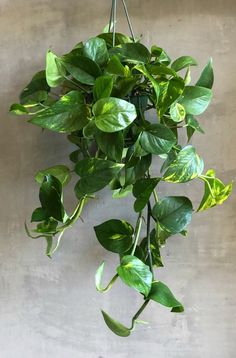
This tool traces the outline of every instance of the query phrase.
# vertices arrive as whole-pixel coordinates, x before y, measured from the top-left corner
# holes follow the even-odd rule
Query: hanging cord
[[[107,31],[111,32],[112,29],[112,40],[113,48],[115,45],[115,41],[116,27],[117,9],[117,0],[112,0],[112,4],[110,14],[109,26],[109,30]],[[134,33],[131,22],[127,7],[127,6],[124,0],[121,0],[123,5],[127,21],[131,35],[133,42],[135,42],[135,38]]]

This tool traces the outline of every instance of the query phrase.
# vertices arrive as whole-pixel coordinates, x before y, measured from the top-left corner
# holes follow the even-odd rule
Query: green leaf
[[[111,219],[99,225],[94,227],[97,238],[99,242],[106,250],[120,254],[125,252],[132,246],[133,240],[133,233],[134,231],[132,226],[128,222],[121,220]]]
[[[48,174],[44,177],[44,181],[41,185],[39,193],[39,197],[41,204],[42,208],[48,217],[51,217],[59,221],[63,222],[64,217],[65,215],[65,211],[62,202],[62,186],[59,180],[53,176]]]
[[[205,186],[204,195],[197,211],[203,211],[209,208],[213,207],[217,205],[221,205],[225,200],[227,200],[230,195],[232,191],[232,183],[225,185],[220,179],[216,178],[214,169],[211,169],[207,171],[206,175],[202,176],[201,179],[205,181]]]
[[[147,297],[151,288],[152,282],[152,274],[148,266],[144,264],[141,260],[131,255],[127,255],[122,257],[120,266],[117,267],[117,273],[124,283],[133,288],[139,292],[144,294],[145,297]]]
[[[31,218],[31,222],[39,222],[43,221],[47,219],[47,216],[44,210],[40,207],[38,208],[36,208],[33,212]]]
[[[158,63],[168,65],[170,64],[171,60],[167,53],[161,48],[155,45],[151,47],[151,53],[153,57],[156,57],[155,63]]]
[[[28,113],[28,111],[23,105],[15,103],[13,104],[12,104],[9,111],[14,114],[19,115],[27,115]]]
[[[42,184],[46,175],[48,174],[51,175],[59,180],[62,185],[63,186],[64,186],[69,183],[69,182],[71,178],[70,169],[64,165],[58,165],[42,170],[38,171],[35,177],[36,182],[37,182],[40,184]]]
[[[197,80],[196,86],[199,86],[211,89],[213,86],[214,80],[214,76],[212,64],[212,60],[211,58],[203,70],[198,81]]]
[[[170,110],[170,115],[172,120],[177,123],[183,121],[185,119],[185,115],[186,115],[185,109],[182,105],[178,103],[175,103],[171,105]]]
[[[144,209],[144,208],[147,204],[152,193],[154,189],[160,180],[160,178],[142,178],[138,180],[137,180],[133,187],[133,194],[136,199],[134,204],[134,208],[135,212],[139,212]]]
[[[120,76],[125,76],[126,72],[126,70],[125,66],[123,66],[119,58],[120,57],[114,56],[113,55],[107,65],[106,70],[108,73]]]
[[[106,154],[108,159],[118,162],[121,162],[123,149],[124,147],[124,139],[122,131],[117,132],[113,133],[109,133],[103,132],[98,129],[96,130],[95,137],[96,141],[99,147],[102,151],[105,155]]]
[[[135,77],[129,77],[121,78],[117,79],[112,92],[112,96],[114,97],[123,98],[130,94],[139,79],[137,76]]]
[[[176,159],[173,160],[169,166],[164,174],[163,179],[166,181],[176,183],[181,183],[189,181],[201,175],[204,168],[204,164],[202,159],[198,155],[194,147],[188,145],[181,150],[177,155]]]
[[[117,335],[122,337],[126,337],[130,335],[131,331],[130,329],[124,326],[124,325],[113,319],[105,312],[102,309],[102,314],[105,322],[111,331]]]
[[[50,88],[47,83],[46,78],[46,74],[45,70],[44,70],[35,74],[30,82],[22,91],[19,98],[20,98],[20,103],[24,105],[33,105],[41,102],[46,100],[49,92]]]
[[[192,66],[196,66],[197,64],[196,60],[189,56],[181,56],[172,63],[171,68],[176,72],[181,70],[187,67]]]
[[[112,77],[108,76],[99,76],[95,81],[94,87],[93,88],[93,92],[94,100],[96,101],[102,98],[110,97],[112,91],[113,85],[113,81]]]
[[[171,76],[178,77],[177,73],[172,69],[163,64],[148,64],[147,66],[147,70],[148,70],[150,74],[158,76],[166,75]]]
[[[128,196],[128,195],[133,192],[132,191],[133,186],[131,185],[129,185],[123,188],[117,189],[116,188],[113,192],[112,197],[114,199],[121,199]]]
[[[97,37],[95,37],[90,39],[84,44],[84,48],[83,50],[84,56],[88,57],[99,65],[102,65],[107,62],[109,57],[105,40]]]
[[[175,136],[171,130],[165,126],[161,124],[150,124],[144,132],[142,132],[140,139],[140,143],[142,148],[148,153],[150,153],[158,155],[168,153],[176,142],[176,138]]]
[[[46,58],[46,80],[48,85],[53,88],[53,87],[57,87],[61,85],[64,80],[64,78],[66,74],[66,72],[62,65],[60,64],[59,59],[52,51],[48,50]]]
[[[60,62],[73,77],[78,81],[84,84],[91,85],[95,83],[96,78],[100,76],[101,75],[101,71],[99,66],[92,60],[90,58],[79,55],[76,53],[71,53],[64,56],[60,59]]]
[[[188,198],[179,196],[168,196],[170,197],[165,197],[156,203],[152,210],[153,216],[157,219],[160,226],[165,230],[173,234],[179,233],[186,228],[186,227],[191,221],[193,209],[191,201]]]
[[[147,155],[137,158],[137,162],[134,163],[134,165],[127,163],[125,167],[125,186],[127,186],[131,184],[134,184],[136,181],[137,180],[144,176],[146,172],[150,166],[152,161],[152,157],[150,153],[149,155]]]
[[[188,141],[190,140],[195,131],[197,131],[204,134],[204,130],[201,127],[198,121],[191,115],[187,115],[186,117],[187,131]]]
[[[154,281],[152,284],[151,290],[148,296],[148,299],[150,299],[162,305],[167,307],[171,307],[173,312],[183,312],[184,308],[182,304],[178,301],[170,290],[165,284],[160,281]]]
[[[183,93],[183,97],[179,102],[180,104],[184,106],[185,109],[187,114],[198,115],[202,114],[207,108],[212,98],[212,92],[210,89],[202,87],[196,86],[186,86]]]
[[[158,83],[148,71],[144,65],[145,64],[139,64],[134,67],[134,68],[140,72],[147,78],[148,78],[152,85],[155,92],[155,100],[156,106],[159,98],[160,90]]]
[[[38,224],[36,229],[32,231],[39,233],[43,235],[43,234],[50,235],[54,235],[56,234],[56,230],[58,225],[58,221],[51,217],[48,217],[48,214],[46,219]]]
[[[115,46],[117,46],[121,44],[127,43],[131,43],[132,42],[131,38],[125,35],[120,33],[116,33],[115,36]],[[106,42],[106,43],[109,47],[113,47],[113,33],[112,32],[108,33],[103,33],[97,36],[100,38],[103,38]]]
[[[95,119],[95,123],[97,127],[101,130],[105,132],[116,132],[121,130],[125,128],[131,124],[137,116],[135,107],[133,104],[126,101],[118,98],[111,97],[109,98],[104,98],[99,100],[94,104],[93,108],[93,112]]]
[[[33,116],[29,122],[38,126],[58,132],[63,133],[73,132],[82,128],[88,123],[88,108],[85,103],[82,93],[75,91],[71,91],[62,97],[55,103],[50,107]]]
[[[126,62],[135,64],[144,63],[148,63],[150,59],[150,53],[146,47],[140,43],[125,43],[113,48],[109,50],[110,56],[116,55],[119,56],[122,62]]]
[[[158,112],[160,117],[162,117],[164,113],[165,113],[172,103],[173,103],[182,95],[184,88],[184,81],[182,78],[178,77],[179,78],[173,78],[169,80],[164,80],[160,82],[159,81],[160,93],[158,103]]]
[[[123,166],[123,164],[115,163],[111,161],[101,159],[93,158],[85,159],[78,162],[75,167],[75,171],[81,178],[77,183],[75,189],[76,194],[78,198],[82,197],[87,194],[92,194],[102,189],[116,176]]]

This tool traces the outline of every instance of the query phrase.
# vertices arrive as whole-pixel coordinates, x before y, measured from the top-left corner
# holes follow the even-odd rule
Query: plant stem
[[[137,245],[140,234],[142,223],[143,218],[142,217],[142,210],[139,214],[136,225],[135,230],[135,238],[133,248],[131,254],[132,255],[134,255]]]
[[[149,264],[150,270],[152,272],[153,278],[154,276],[153,266],[151,250],[150,245],[150,226],[151,210],[151,205],[149,200],[148,204],[147,213],[147,245],[147,252],[149,260]]]
[[[159,201],[157,193],[155,189],[154,188],[153,192],[155,203],[157,203]]]
[[[140,308],[133,317],[132,320],[132,322],[130,330],[133,330],[134,328],[135,322],[140,315],[143,311],[149,302],[150,300],[149,299],[145,300],[145,301]]]
[[[109,290],[113,285],[114,283],[117,279],[119,277],[118,274],[115,274],[106,287],[104,288],[99,289],[100,292],[105,292],[109,291]]]

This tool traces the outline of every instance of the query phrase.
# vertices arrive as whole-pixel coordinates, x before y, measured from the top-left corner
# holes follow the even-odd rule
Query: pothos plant
[[[188,143],[195,132],[204,133],[196,117],[206,110],[212,98],[213,72],[211,59],[207,64],[196,83],[191,85],[190,67],[198,64],[191,56],[182,56],[173,61],[162,48],[153,45],[149,51],[143,44],[117,32],[113,43],[113,33],[103,33],[83,43],[79,43],[68,53],[62,56],[58,56],[49,50],[46,57],[46,69],[35,74],[30,82],[20,94],[20,102],[12,105],[10,111],[18,115],[28,115],[30,123],[46,129],[60,133],[66,133],[68,139],[77,148],[70,154],[71,168],[61,164],[39,171],[34,178],[39,185],[39,196],[40,206],[33,211],[31,220],[36,226],[32,231],[26,226],[27,233],[32,239],[43,238],[47,241],[46,253],[50,258],[58,247],[64,232],[74,224],[81,215],[84,205],[106,186],[110,189],[115,200],[129,195],[134,198],[134,211],[138,217],[134,226],[125,220],[125,214],[120,218],[112,218],[110,212],[107,213],[107,220],[94,228],[98,242],[107,250],[119,255],[119,263],[116,272],[106,287],[102,286],[102,277],[104,269],[104,261],[98,268],[95,278],[97,291],[102,292],[108,291],[118,278],[142,295],[144,302],[132,319],[130,327],[126,327],[102,311],[107,326],[118,336],[129,336],[141,313],[151,300],[171,309],[171,312],[181,312],[185,309],[165,284],[154,277],[154,269],[163,266],[160,250],[170,236],[178,234],[185,236],[194,210],[190,199],[185,196],[172,196],[158,197],[158,187],[161,182],[181,184],[196,179],[203,183],[203,196],[197,211],[202,211],[224,202],[231,193],[232,184],[226,185],[217,178],[213,169],[204,171],[203,161],[193,146]],[[63,189],[69,182],[73,174],[78,180],[74,189],[78,204],[71,215],[67,212],[63,203]],[[179,131],[186,131],[186,144],[182,145],[178,142]],[[161,169],[157,171],[158,164],[151,169],[153,157],[161,164]],[[142,225],[146,226],[146,236],[141,238]]]

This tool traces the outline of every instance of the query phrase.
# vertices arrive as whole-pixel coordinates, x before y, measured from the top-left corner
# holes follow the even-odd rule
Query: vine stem
[[[133,317],[132,319],[132,323],[130,329],[131,330],[133,330],[135,325],[135,322],[140,315],[146,307],[150,300],[148,298],[142,305]]]
[[[117,279],[119,277],[118,274],[115,274],[110,281],[106,287],[104,288],[99,289],[100,292],[105,292],[109,291],[111,287],[112,287],[114,283]]]
[[[139,214],[136,225],[135,230],[135,238],[133,248],[131,254],[133,256],[135,252],[139,238],[142,224],[143,219],[142,216],[142,210]]]
[[[148,201],[147,216],[147,251],[149,260],[149,264],[150,270],[152,273],[152,274],[154,278],[154,273],[153,266],[151,250],[150,245],[151,245],[150,238],[150,226],[151,210],[151,206],[150,201]]]

